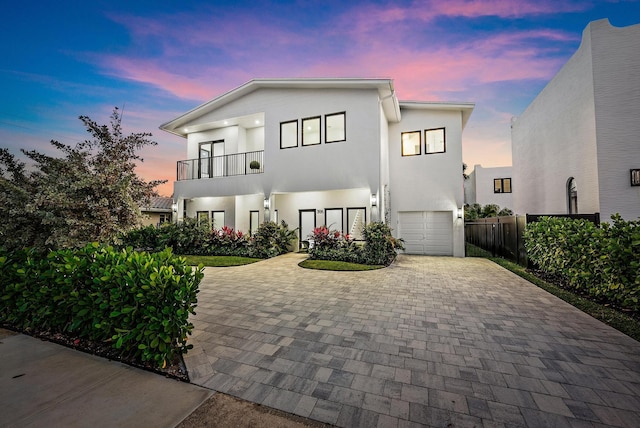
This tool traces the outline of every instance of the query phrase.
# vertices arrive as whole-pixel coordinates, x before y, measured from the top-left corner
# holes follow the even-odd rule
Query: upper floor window
[[[421,131],[414,131],[412,132],[405,132],[401,133],[402,147],[402,156],[406,156],[421,155]]]
[[[425,130],[425,154],[438,153],[443,153],[446,151],[445,136],[445,128],[439,128],[433,129]]]
[[[320,134],[320,128],[321,116],[302,119],[302,145],[305,146],[312,145],[316,145],[321,143]]]
[[[280,145],[281,149],[285,148],[298,147],[298,120],[293,120],[286,122],[280,122]]]
[[[325,115],[325,142],[328,143],[346,141],[346,112],[337,113]]]
[[[494,193],[512,193],[511,186],[511,178],[501,178],[497,179],[494,179]]]

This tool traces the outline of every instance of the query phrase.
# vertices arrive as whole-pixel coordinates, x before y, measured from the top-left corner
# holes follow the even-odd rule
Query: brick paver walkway
[[[438,427],[587,427],[605,426],[640,427],[640,344],[485,259],[402,256],[388,269],[364,272],[327,272],[302,269],[296,265],[305,256],[291,254],[241,267],[207,269],[200,290],[192,349],[185,360],[193,383],[294,414],[345,427],[399,427],[424,425]]]

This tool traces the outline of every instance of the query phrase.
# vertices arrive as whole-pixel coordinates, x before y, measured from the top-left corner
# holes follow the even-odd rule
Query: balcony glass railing
[[[177,181],[188,180],[255,174],[264,173],[263,164],[264,151],[256,151],[252,152],[242,153],[196,159],[182,160],[177,162]]]

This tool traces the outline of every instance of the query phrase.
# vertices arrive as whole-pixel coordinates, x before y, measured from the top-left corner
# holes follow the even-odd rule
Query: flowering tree
[[[81,246],[91,241],[110,242],[120,233],[137,225],[141,218],[140,205],[155,194],[154,188],[164,181],[147,182],[135,174],[136,162],[143,159],[136,153],[145,146],[158,144],[150,139],[150,133],[135,133],[125,136],[121,127],[122,116],[116,107],[111,117],[110,126],[98,124],[85,115],[79,117],[91,138],[72,146],[52,140],[50,144],[62,153],[63,157],[53,157],[34,150],[22,150],[23,154],[33,161],[34,167],[28,169],[5,148],[0,148],[0,214],[4,220],[0,224],[0,240],[8,249],[26,246],[44,249]]]

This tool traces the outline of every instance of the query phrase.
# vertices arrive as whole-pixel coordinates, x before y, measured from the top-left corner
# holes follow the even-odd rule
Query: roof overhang
[[[185,138],[188,133],[184,129],[185,125],[202,116],[242,97],[260,88],[293,89],[377,89],[380,102],[387,120],[394,122],[400,122],[400,108],[393,84],[393,80],[389,79],[359,78],[285,78],[281,79],[254,79],[193,109],[170,121],[160,125],[160,129]]]
[[[400,101],[399,104],[401,109],[405,108],[408,109],[443,110],[460,111],[462,115],[462,128],[464,129],[475,106],[475,103],[469,102],[434,102],[412,101]]]

